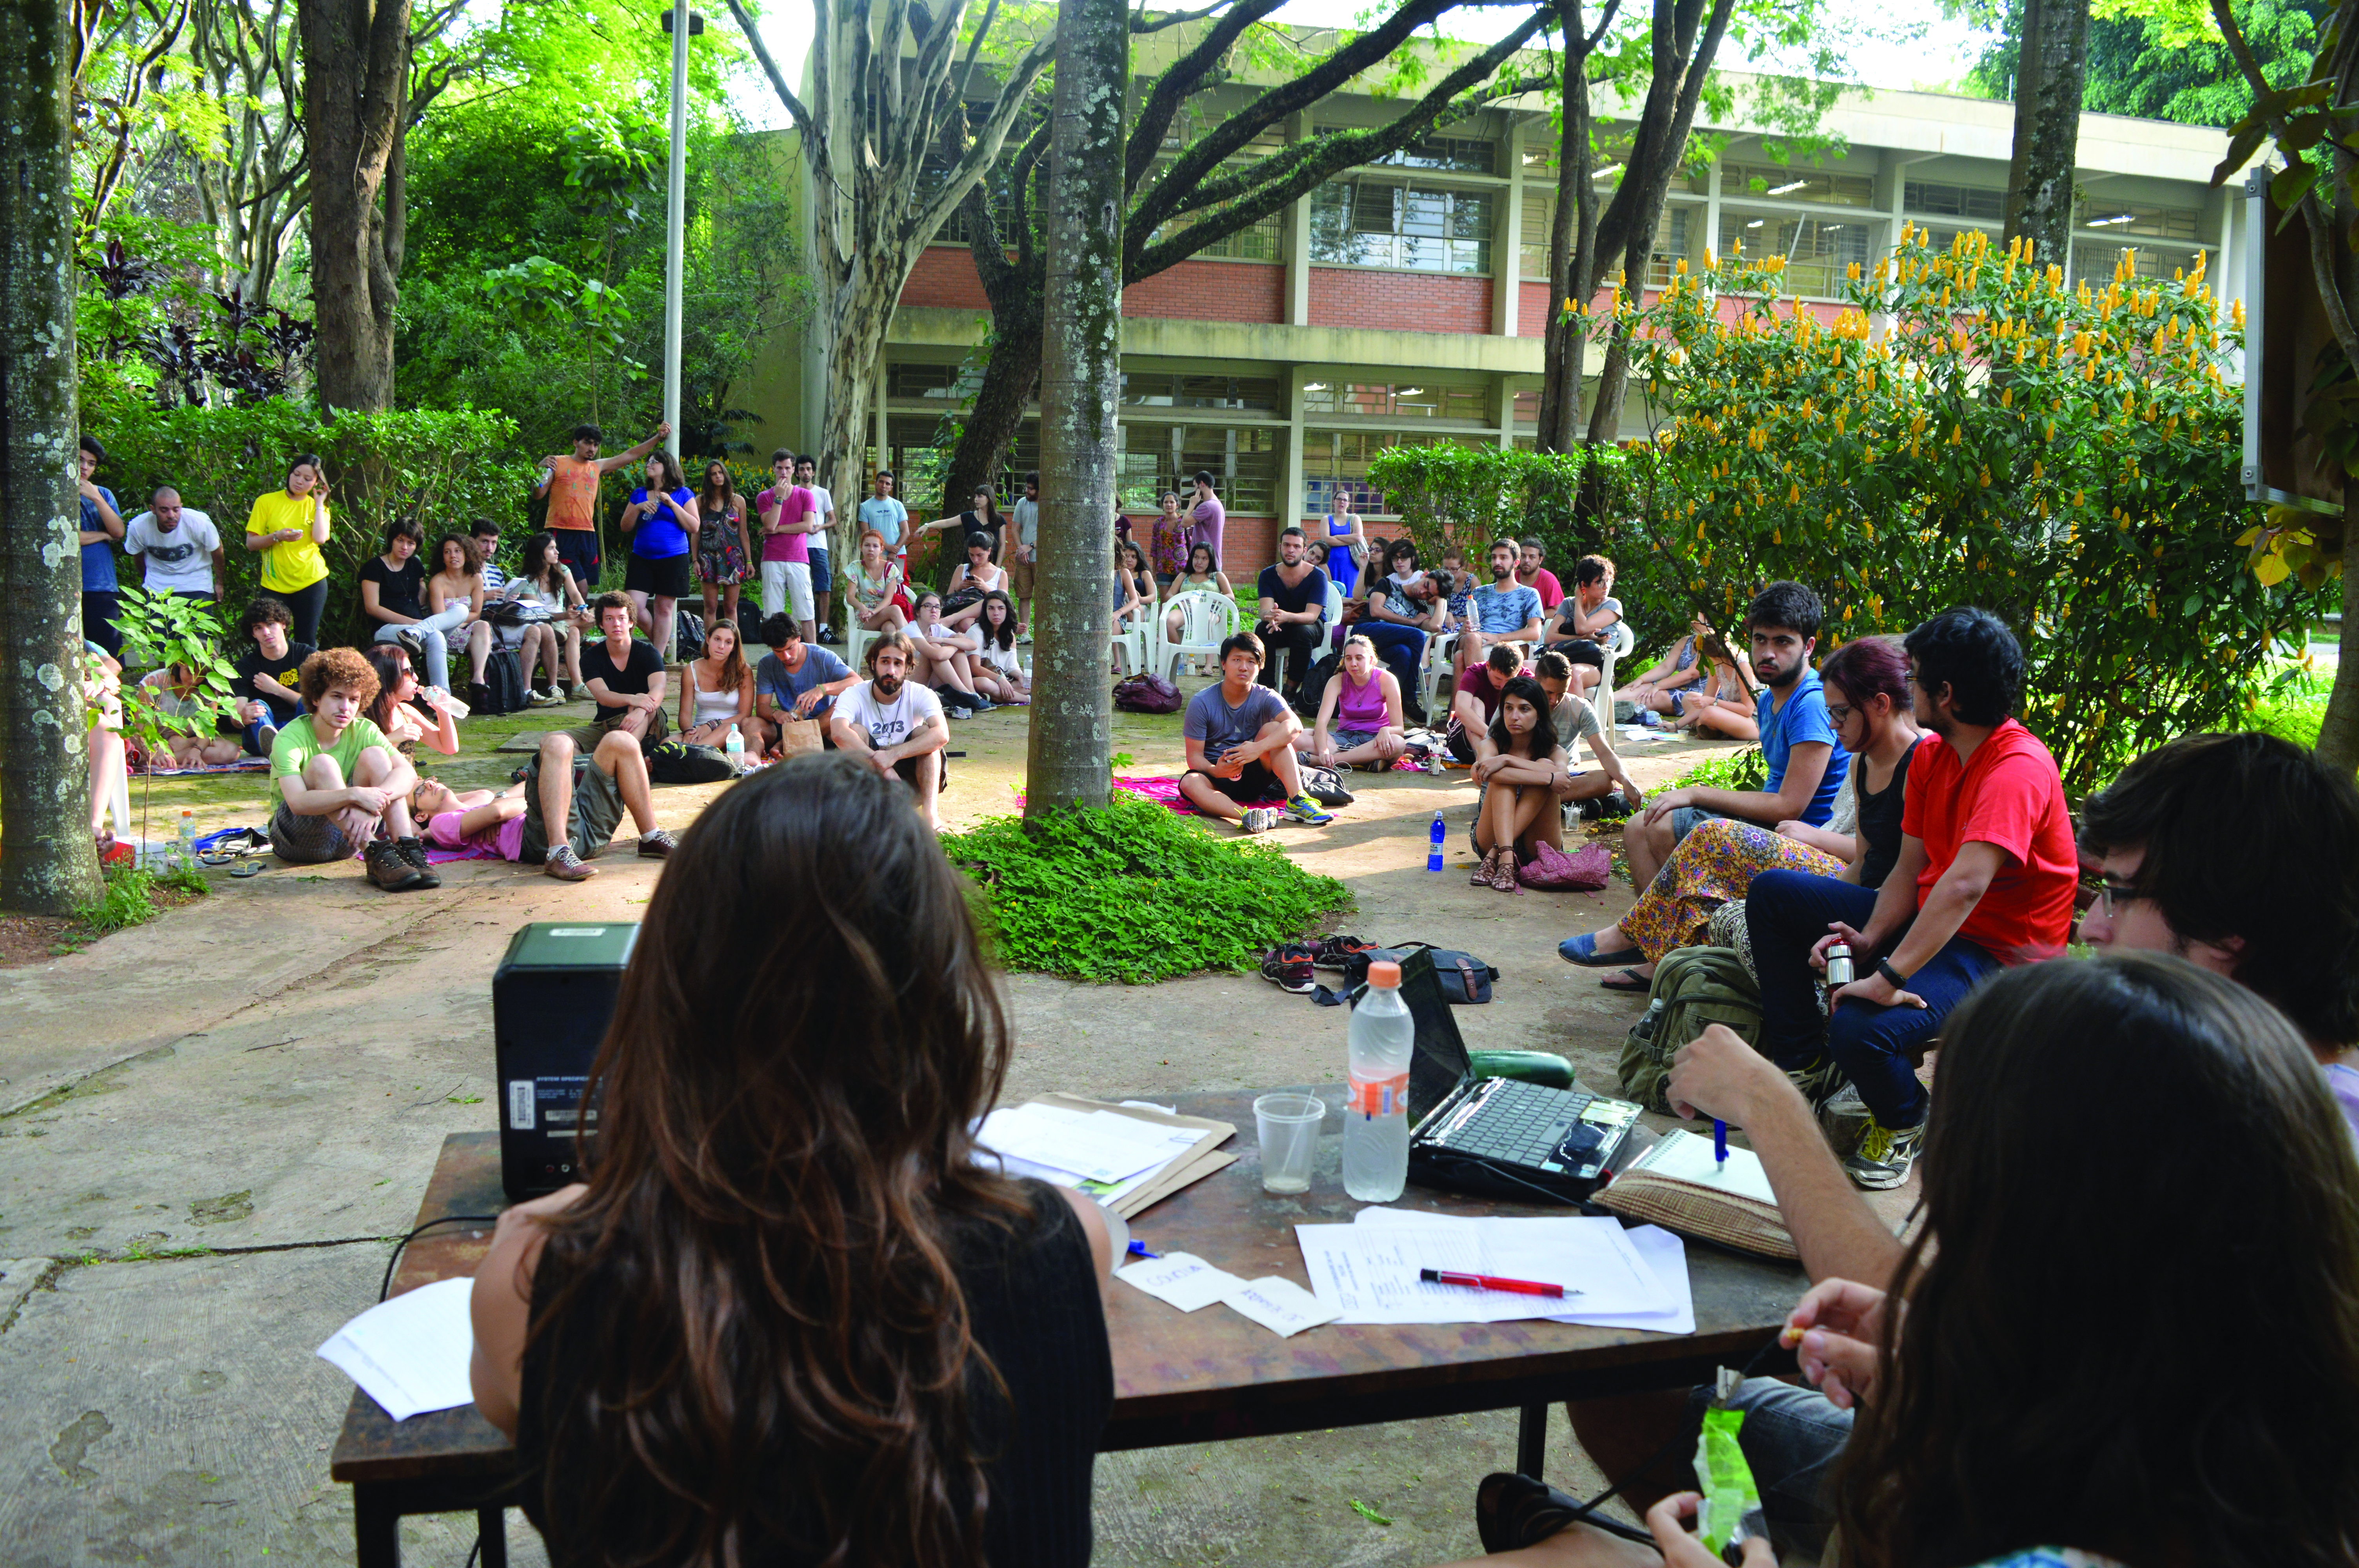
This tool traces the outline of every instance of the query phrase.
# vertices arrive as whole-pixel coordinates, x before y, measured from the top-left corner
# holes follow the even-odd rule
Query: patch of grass
[[[996,960],[1008,969],[1058,974],[1079,979],[1143,983],[1210,969],[1250,972],[1266,947],[1299,938],[1320,918],[1351,907],[1351,895],[1338,880],[1304,871],[1273,841],[1228,838],[1153,803],[1119,791],[1103,810],[1056,812],[1028,829],[1018,817],[992,818],[941,840],[944,850],[979,886],[996,933]]]
[[[1700,787],[1736,791],[1757,791],[1766,787],[1767,773],[1766,758],[1757,745],[1705,758],[1671,783],[1669,788]]]
[[[2315,749],[2331,692],[2331,676],[2305,671],[2269,691],[2250,717],[2250,728],[2278,736],[2306,749]]]
[[[190,897],[203,897],[209,891],[202,874],[192,866],[180,865],[161,872],[122,862],[106,868],[104,892],[99,900],[74,912],[86,940],[146,923],[161,912],[154,896],[159,890]]]

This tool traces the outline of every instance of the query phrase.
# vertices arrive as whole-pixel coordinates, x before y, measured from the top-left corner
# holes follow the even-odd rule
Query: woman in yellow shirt
[[[315,646],[327,590],[328,569],[321,547],[330,537],[330,518],[322,462],[315,453],[297,455],[288,465],[283,490],[262,496],[255,503],[244,535],[247,548],[263,553],[261,585],[263,591],[285,603],[293,616],[290,641]]]

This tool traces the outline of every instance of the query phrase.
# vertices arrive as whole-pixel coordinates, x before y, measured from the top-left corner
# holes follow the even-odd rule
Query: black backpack
[[[685,609],[679,609],[675,611],[678,656],[683,662],[701,658],[707,630],[701,615]]]
[[[484,682],[489,692],[489,700],[472,710],[478,714],[502,715],[520,711],[527,707],[527,695],[521,662],[515,651],[495,647],[489,654],[484,666]]]
[[[650,782],[658,784],[690,784],[718,782],[736,776],[737,770],[722,749],[669,739],[662,741],[646,754]]]
[[[1340,667],[1340,654],[1330,653],[1312,663],[1302,682],[1298,706],[1301,712],[1315,716],[1319,710],[1325,687],[1335,676]]]

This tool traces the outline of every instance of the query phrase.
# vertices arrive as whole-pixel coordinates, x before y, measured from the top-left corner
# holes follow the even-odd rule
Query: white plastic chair
[[[1614,675],[1617,659],[1631,653],[1635,647],[1635,635],[1625,620],[1616,620],[1601,647],[1602,658],[1599,682],[1591,696],[1600,709],[1601,718],[1610,725],[1613,718],[1613,694],[1615,688]]]
[[[1430,634],[1426,641],[1419,676],[1419,700],[1422,707],[1438,720],[1437,728],[1446,728],[1446,716],[1437,713],[1435,708],[1440,680],[1449,668],[1460,634],[1452,630]]]
[[[856,616],[848,616],[845,630],[845,661],[855,674],[864,675],[863,661],[867,647],[881,635],[877,631],[863,626]]]
[[[1161,605],[1151,605],[1125,629],[1113,633],[1112,643],[1114,654],[1119,659],[1125,673],[1141,673],[1150,669],[1159,638]]]
[[[1150,666],[1154,672],[1176,683],[1181,661],[1190,657],[1217,657],[1221,643],[1242,629],[1243,616],[1234,600],[1215,590],[1190,589],[1175,595],[1161,606],[1150,627],[1155,640]],[[1181,610],[1180,635],[1175,640],[1167,638],[1163,631],[1166,617],[1172,607]]]

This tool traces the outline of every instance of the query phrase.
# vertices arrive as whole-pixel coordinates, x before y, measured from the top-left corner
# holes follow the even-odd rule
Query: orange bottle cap
[[[1396,960],[1376,960],[1368,965],[1367,982],[1372,988],[1386,989],[1397,989],[1400,983],[1400,968]]]

